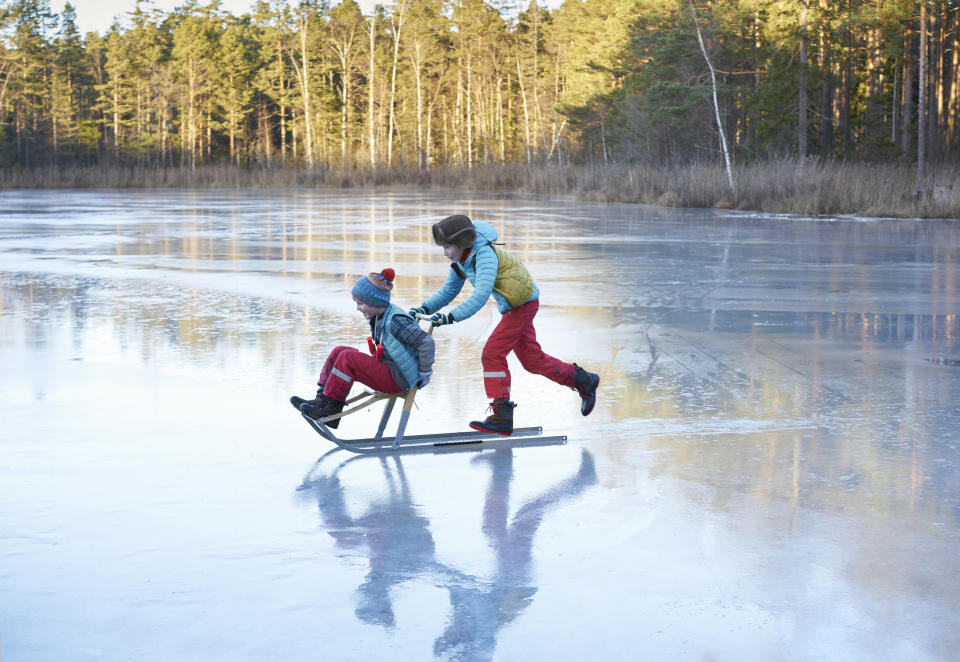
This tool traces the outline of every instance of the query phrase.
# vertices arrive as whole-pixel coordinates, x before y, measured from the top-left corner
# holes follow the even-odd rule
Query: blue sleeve
[[[432,295],[422,304],[431,313],[435,313],[451,302],[459,293],[466,279],[460,277],[451,266],[445,284],[437,292]]]
[[[456,321],[461,321],[466,319],[478,312],[491,296],[499,268],[499,259],[492,247],[486,245],[477,252],[475,260],[475,271],[474,290],[470,297],[450,311]]]

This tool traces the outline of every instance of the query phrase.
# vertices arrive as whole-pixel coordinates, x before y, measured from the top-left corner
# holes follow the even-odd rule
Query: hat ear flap
[[[476,240],[476,232],[472,227],[462,231],[457,238],[456,244],[459,248],[464,249],[471,248],[474,244]]]

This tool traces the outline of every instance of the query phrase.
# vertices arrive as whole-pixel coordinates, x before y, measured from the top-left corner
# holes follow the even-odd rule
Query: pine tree
[[[293,78],[288,51],[288,34],[291,29],[292,15],[284,0],[276,0],[272,3],[262,0],[257,5],[255,13],[256,36],[260,66],[254,78],[254,85],[259,94],[259,124],[261,151],[267,163],[273,163],[272,153],[276,130],[280,145],[280,162],[283,167],[287,164],[288,129],[288,114],[293,104]]]
[[[254,59],[255,49],[250,21],[242,19],[230,19],[226,28],[219,36],[215,58],[215,97],[223,120],[221,124],[226,129],[229,142],[229,158],[239,166],[241,157],[237,144],[238,139],[245,139],[243,132],[243,123],[252,110],[250,104],[253,94],[253,89],[249,83],[254,77],[257,65]]]
[[[76,23],[76,14],[72,5],[67,3],[61,16],[60,29],[54,43],[55,55],[51,75],[50,113],[54,157],[56,161],[63,150],[69,156],[74,154],[74,144],[79,126],[79,116],[80,88],[82,80],[83,45]]]
[[[201,9],[194,0],[190,0],[176,11],[172,39],[172,60],[174,77],[179,89],[179,124],[181,165],[188,164],[192,169],[204,156],[204,112],[208,105],[213,87],[212,70],[212,56],[215,50],[214,13],[217,3]]]
[[[348,148],[352,142],[351,118],[352,120],[351,106],[355,103],[351,94],[353,81],[358,75],[358,61],[361,55],[364,42],[363,35],[364,20],[359,7],[354,0],[344,0],[331,10],[329,18],[329,44],[334,56],[338,69],[336,79],[339,85],[339,130],[340,168],[346,168],[348,164]]]
[[[9,23],[11,57],[5,59],[6,75],[0,97],[5,99],[12,115],[14,139],[13,158],[21,165],[30,166],[41,161],[48,136],[45,129],[50,123],[48,102],[50,90],[50,69],[54,55],[47,36],[57,27],[58,18],[51,12],[48,0],[17,0],[7,10],[7,19]]]
[[[406,51],[410,64],[411,79],[409,83],[414,87],[415,105],[415,148],[417,165],[421,168],[430,168],[432,152],[432,123],[433,111],[446,79],[445,75],[449,68],[450,36],[446,18],[443,14],[442,0],[420,0],[411,7],[406,30]]]

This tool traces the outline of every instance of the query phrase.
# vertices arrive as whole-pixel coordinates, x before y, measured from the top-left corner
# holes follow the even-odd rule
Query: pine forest
[[[0,1],[0,169],[59,166],[132,166],[195,168],[206,165],[332,171],[521,165],[615,164],[659,168],[721,163],[746,164],[779,159],[815,159],[821,163],[898,164],[919,170],[956,161],[960,151],[960,3],[953,0],[567,0],[555,9],[485,0],[394,0],[365,15],[354,0],[331,4],[317,0],[258,0],[241,16],[192,0],[167,13],[142,0],[103,34],[78,32],[76,10],[69,4],[57,15],[46,0]]]

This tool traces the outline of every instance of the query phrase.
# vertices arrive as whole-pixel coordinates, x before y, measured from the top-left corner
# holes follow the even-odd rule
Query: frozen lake
[[[0,657],[4,661],[331,660],[960,660],[960,317],[960,222],[820,220],[549,200],[350,191],[4,192],[0,225]],[[516,423],[570,436],[564,445],[381,458],[349,456],[315,434],[286,401],[292,393],[310,397],[326,352],[337,343],[364,347],[367,330],[348,293],[358,276],[389,266],[398,272],[393,301],[415,306],[442,283],[449,265],[430,240],[430,224],[453,212],[489,221],[528,265],[542,292],[536,331],[545,351],[601,374],[596,411],[583,419],[576,393],[513,366]],[[436,330],[438,364],[408,428],[411,433],[459,430],[486,413],[479,352],[498,315],[490,304],[469,321]],[[341,424],[343,436],[369,436],[379,414],[375,409]]]

